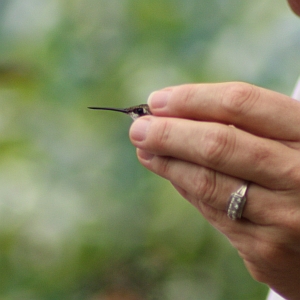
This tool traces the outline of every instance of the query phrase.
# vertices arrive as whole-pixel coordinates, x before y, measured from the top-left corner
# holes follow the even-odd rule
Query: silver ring
[[[250,182],[245,182],[237,191],[231,194],[229,200],[228,199],[227,215],[230,219],[234,220],[239,219],[242,217],[243,210],[247,199],[246,198],[246,194],[249,183]]]

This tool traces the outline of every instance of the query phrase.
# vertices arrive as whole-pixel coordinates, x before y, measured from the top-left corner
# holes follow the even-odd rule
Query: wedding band
[[[246,194],[249,182],[245,182],[237,191],[231,194],[229,200],[228,199],[227,215],[230,219],[234,220],[239,219],[242,217],[243,210],[246,202]]]

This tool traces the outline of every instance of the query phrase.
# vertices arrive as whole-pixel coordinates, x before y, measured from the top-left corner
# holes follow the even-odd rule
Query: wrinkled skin
[[[147,101],[154,116],[144,116],[134,122],[130,130],[130,139],[137,149],[137,155],[140,162],[151,171],[169,180],[181,195],[197,208],[208,221],[228,238],[232,245],[236,248],[253,278],[266,284],[287,299],[300,299],[300,130],[300,103],[285,95],[244,83],[221,83],[219,84],[195,84],[170,87],[152,94]],[[241,186],[244,181],[250,182],[247,194],[247,200],[241,220],[233,221],[226,216],[228,197]],[[288,0],[293,12],[300,15],[300,0]]]

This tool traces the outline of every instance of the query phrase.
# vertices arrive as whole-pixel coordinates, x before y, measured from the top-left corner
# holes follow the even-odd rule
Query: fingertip
[[[141,142],[145,140],[147,135],[148,130],[150,125],[150,118],[146,117],[141,117],[143,118],[138,118],[138,119],[134,121],[130,128],[129,132],[129,136],[132,142]]]
[[[149,97],[147,102],[151,110],[159,109],[162,109],[166,107],[170,97],[172,91],[173,90],[169,88],[163,90],[152,92]]]
[[[148,152],[141,149],[137,148],[137,155],[139,160],[147,163],[151,161],[153,159],[154,155]]]

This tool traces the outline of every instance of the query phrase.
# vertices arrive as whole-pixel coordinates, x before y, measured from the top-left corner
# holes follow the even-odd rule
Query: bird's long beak
[[[89,109],[100,110],[107,110],[120,112],[124,113],[127,113],[127,110],[123,109],[116,108],[104,107],[88,107]]]

